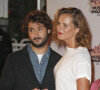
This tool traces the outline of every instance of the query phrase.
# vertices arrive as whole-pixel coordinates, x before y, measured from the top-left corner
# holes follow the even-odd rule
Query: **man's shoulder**
[[[19,58],[19,57],[24,55],[25,56],[28,52],[27,51],[27,47],[26,45],[23,49],[13,52],[9,54],[9,58],[10,57],[14,58],[12,57],[16,58],[15,57]]]
[[[59,58],[63,57],[61,55],[52,49],[50,47],[50,53],[54,56],[58,56]]]

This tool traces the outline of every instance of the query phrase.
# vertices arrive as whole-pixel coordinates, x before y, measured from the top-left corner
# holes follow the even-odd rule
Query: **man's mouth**
[[[42,39],[39,37],[37,38],[32,39],[37,42]]]

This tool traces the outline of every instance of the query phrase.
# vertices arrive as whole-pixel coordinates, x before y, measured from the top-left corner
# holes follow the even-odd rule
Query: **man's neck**
[[[48,49],[48,45],[47,44],[42,47],[34,47],[31,43],[31,47],[33,51],[37,54],[44,54]]]

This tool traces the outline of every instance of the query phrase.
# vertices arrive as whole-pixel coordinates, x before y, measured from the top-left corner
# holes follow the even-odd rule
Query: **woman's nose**
[[[59,24],[61,25],[58,25],[58,28],[61,30],[63,30],[63,25]]]

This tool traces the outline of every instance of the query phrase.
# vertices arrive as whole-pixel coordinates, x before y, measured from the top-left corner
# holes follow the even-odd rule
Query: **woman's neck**
[[[75,48],[76,47],[75,42],[75,40],[68,40],[70,41],[66,41],[66,45],[71,48]]]

